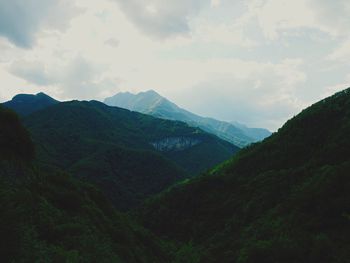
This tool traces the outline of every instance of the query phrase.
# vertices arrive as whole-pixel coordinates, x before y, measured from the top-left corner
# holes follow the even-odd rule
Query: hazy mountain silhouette
[[[153,90],[150,90],[145,92],[141,92],[137,94],[132,94],[128,92],[119,93],[112,97],[104,99],[104,101],[107,105],[116,106],[143,113],[152,115],[156,117],[173,120],[183,121],[194,127],[198,127],[206,131],[214,134],[221,138],[241,147],[245,146],[253,142],[259,141],[271,135],[269,131],[265,129],[253,128],[249,128],[241,124],[221,121],[211,118],[206,118],[192,113],[179,107]]]

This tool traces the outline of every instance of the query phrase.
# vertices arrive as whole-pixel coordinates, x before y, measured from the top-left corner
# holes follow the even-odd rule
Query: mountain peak
[[[168,107],[172,104],[154,90],[148,90],[135,94],[128,92],[121,92],[111,97],[104,99],[104,103],[110,106],[115,106],[127,109],[133,111],[137,111],[143,113],[149,114],[152,110],[157,108],[161,106],[164,107],[164,106]]]
[[[137,94],[123,93],[119,93],[112,97],[105,99],[105,103],[110,106],[115,106],[127,109],[133,111],[137,111],[145,114],[149,114],[159,118],[181,121],[185,122],[191,126],[199,127],[207,132],[211,133],[240,147],[245,146],[253,142],[259,141],[267,137],[272,133],[265,129],[254,129],[241,125],[221,121],[209,118],[205,118],[192,113],[178,106],[153,90],[148,90]]]
[[[28,115],[34,112],[55,104],[59,103],[59,102],[48,95],[42,92],[40,92],[36,94],[18,94],[13,97],[12,100],[3,103],[3,107],[4,106],[13,110],[18,113],[18,114],[23,116]]]
[[[34,96],[41,97],[47,97],[52,98],[50,96],[43,92],[40,92],[38,93]]]
[[[40,99],[47,98],[45,99],[56,100],[54,99],[45,93],[44,92],[40,92],[36,94],[31,94],[21,93],[16,95],[11,99],[13,100],[24,99],[29,100]]]
[[[140,95],[142,94],[156,96],[162,97],[161,95],[154,90],[152,89],[148,90],[143,92],[141,92],[136,95]]]

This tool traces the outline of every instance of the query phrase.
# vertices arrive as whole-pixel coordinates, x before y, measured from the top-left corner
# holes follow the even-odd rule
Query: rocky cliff
[[[201,143],[201,140],[196,138],[188,137],[169,137],[159,140],[160,141],[151,142],[151,145],[158,151],[164,152],[175,151],[181,151],[189,148]]]

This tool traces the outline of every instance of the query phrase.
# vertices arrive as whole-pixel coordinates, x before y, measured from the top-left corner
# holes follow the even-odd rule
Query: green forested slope
[[[79,181],[57,170],[41,170],[33,164],[34,148],[27,132],[21,125],[17,116],[12,112],[0,108],[0,169],[0,204],[1,208],[0,219],[0,254],[1,262],[167,262],[169,257],[162,244],[145,230],[135,224],[127,217],[116,211],[106,198],[93,186]]]
[[[243,150],[231,160],[214,169],[211,173],[193,180],[185,184],[181,184],[149,201],[147,205],[139,211],[139,218],[146,226],[159,236],[185,244],[189,244],[196,258],[193,262],[349,262],[350,254],[350,115],[350,90],[346,90],[317,103],[289,121],[275,134],[261,143],[256,144]]]
[[[238,148],[198,129],[190,127],[183,123],[159,119],[149,116],[114,107],[110,107],[96,101],[86,102],[73,101],[58,104],[41,111],[36,112],[25,118],[24,123],[31,133],[38,148],[38,157],[42,164],[56,167],[93,181],[101,186],[118,208],[123,209],[136,206],[145,198],[153,194],[158,193],[178,181],[201,172],[219,163],[233,155]],[[180,150],[158,151],[151,144],[168,138],[177,138],[196,141],[198,144]]]

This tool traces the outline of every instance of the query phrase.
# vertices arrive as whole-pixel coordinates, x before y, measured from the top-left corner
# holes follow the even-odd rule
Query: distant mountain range
[[[271,135],[271,132],[265,129],[257,128],[249,128],[241,124],[235,122],[231,123],[214,119],[199,116],[179,107],[174,103],[163,97],[153,90],[134,94],[127,92],[119,93],[112,97],[106,98],[104,101],[107,105],[119,107],[165,119],[182,121],[187,123],[191,126],[200,128],[240,147],[243,147],[255,142],[259,141]]]
[[[166,120],[116,107],[111,107],[96,101],[82,101],[58,102],[43,93],[35,95],[23,95],[17,96],[9,103],[4,103],[4,107],[10,104],[12,109],[22,115],[24,125],[28,128],[36,145],[39,160],[42,164],[59,168],[85,178],[100,185],[116,206],[121,209],[126,209],[136,206],[147,197],[161,191],[178,181],[194,176],[231,157],[239,148],[213,135],[189,126],[183,122]]]

